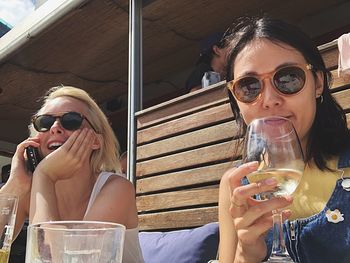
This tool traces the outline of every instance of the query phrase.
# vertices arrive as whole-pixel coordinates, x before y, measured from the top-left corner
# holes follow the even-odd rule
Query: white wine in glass
[[[269,178],[274,178],[277,182],[276,188],[272,191],[264,192],[259,195],[261,200],[271,199],[272,197],[285,196],[293,194],[298,185],[300,179],[302,175],[302,171],[294,169],[282,168],[278,169],[272,169],[260,170],[252,173],[247,176],[250,183],[262,181]]]
[[[296,190],[302,176],[305,164],[304,163],[303,154],[297,134],[291,121],[282,117],[273,116],[254,120],[248,125],[243,156],[243,161],[248,162],[257,161],[259,164],[258,170],[246,176],[251,184],[257,182],[270,178],[274,178],[277,182],[277,186],[271,191],[263,192],[258,195],[261,200],[290,195]],[[281,211],[273,211],[273,241],[272,252],[268,262],[293,262],[286,249],[284,240]]]

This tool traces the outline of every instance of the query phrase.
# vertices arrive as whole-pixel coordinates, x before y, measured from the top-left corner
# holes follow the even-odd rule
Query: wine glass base
[[[269,258],[266,262],[269,263],[294,263],[294,262],[291,257],[287,254],[282,254],[280,255],[274,255]]]

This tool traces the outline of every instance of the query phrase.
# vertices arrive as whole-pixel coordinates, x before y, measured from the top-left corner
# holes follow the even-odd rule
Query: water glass
[[[6,263],[8,262],[13,235],[15,223],[18,204],[18,197],[12,195],[4,194],[0,194],[0,227],[1,231],[0,244],[0,263]]]
[[[121,263],[122,259],[125,233],[125,227],[119,224],[113,223],[89,221],[51,221],[30,225],[28,229],[26,259],[26,263],[117,263]]]

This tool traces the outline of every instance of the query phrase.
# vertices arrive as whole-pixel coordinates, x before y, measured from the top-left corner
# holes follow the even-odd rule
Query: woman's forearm
[[[61,220],[58,212],[57,204],[57,200],[55,192],[55,183],[49,177],[44,174],[41,174],[38,170],[33,177],[32,189],[31,193],[30,208],[29,218],[31,223],[35,223],[39,222],[55,220]]]

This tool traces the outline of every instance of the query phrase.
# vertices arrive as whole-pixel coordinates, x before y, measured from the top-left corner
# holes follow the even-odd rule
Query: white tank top
[[[143,256],[142,258],[142,253],[139,240],[139,227],[131,229],[126,229],[125,236],[123,255],[123,263],[144,263]],[[108,179],[111,175],[118,176],[123,176],[114,173],[108,172],[101,172],[98,177],[95,184],[91,194],[89,202],[84,217],[85,217],[95,200],[97,196]]]

